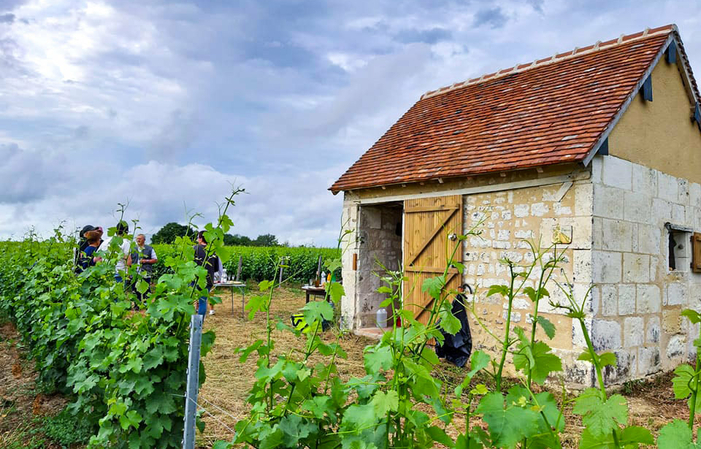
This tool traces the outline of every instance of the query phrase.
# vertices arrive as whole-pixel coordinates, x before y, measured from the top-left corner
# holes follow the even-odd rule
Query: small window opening
[[[670,271],[676,271],[685,272],[689,271],[691,264],[691,246],[690,242],[692,230],[681,226],[673,225],[668,223],[664,225],[668,231],[668,266]]]

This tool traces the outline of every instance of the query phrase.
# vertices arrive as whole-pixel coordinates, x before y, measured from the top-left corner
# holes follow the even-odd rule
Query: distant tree
[[[230,246],[251,246],[252,242],[250,238],[246,236],[244,236],[237,234],[232,235],[230,234],[224,234],[224,244]]]
[[[266,234],[260,235],[253,241],[253,246],[267,247],[274,246],[279,246],[279,243],[275,235],[270,234]]]
[[[181,237],[187,235],[193,236],[197,233],[193,229],[175,222],[171,222],[162,227],[159,231],[154,234],[151,239],[152,244],[171,244],[175,242],[176,237]]]

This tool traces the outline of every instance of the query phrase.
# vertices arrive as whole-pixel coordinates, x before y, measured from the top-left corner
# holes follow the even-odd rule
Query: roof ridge
[[[647,28],[643,31],[627,35],[622,34],[616,39],[612,39],[604,42],[598,41],[594,44],[582,48],[576,47],[572,50],[567,52],[554,54],[552,57],[537,59],[530,63],[518,64],[514,66],[457,83],[424,93],[420,98],[420,100],[432,97],[464,87],[471,85],[479,84],[485,81],[499,78],[508,75],[523,72],[534,68],[548,65],[554,63],[617,46],[622,44],[644,39],[663,34],[667,34],[671,32],[679,33],[678,28],[675,23],[652,29]]]

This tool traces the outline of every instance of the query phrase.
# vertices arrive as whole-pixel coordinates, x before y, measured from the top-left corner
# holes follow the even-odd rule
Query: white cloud
[[[137,218],[148,233],[171,221],[184,219],[184,204],[212,219],[231,181],[238,180],[250,193],[240,197],[232,214],[236,225],[234,232],[251,236],[270,233],[290,242],[333,244],[339,226],[341,197],[329,194],[327,188],[426,91],[605,39],[676,21],[693,65],[701,64],[701,3],[671,1],[573,2],[566,0],[441,2],[401,1],[291,3],[283,1],[211,4],[192,2],[29,0],[6,5],[0,13],[0,198],[0,237],[17,236],[33,225],[47,233],[63,218],[76,226],[111,223],[117,202],[130,201],[128,218]]]

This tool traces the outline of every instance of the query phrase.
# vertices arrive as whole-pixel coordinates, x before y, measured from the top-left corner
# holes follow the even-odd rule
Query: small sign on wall
[[[572,244],[573,228],[571,225],[566,225],[564,226],[558,225],[553,229],[552,242],[554,244]]]

